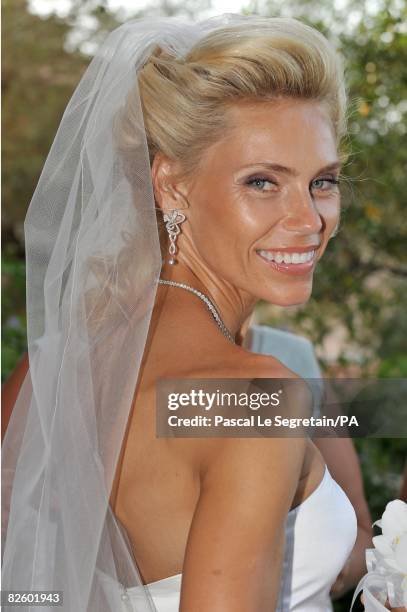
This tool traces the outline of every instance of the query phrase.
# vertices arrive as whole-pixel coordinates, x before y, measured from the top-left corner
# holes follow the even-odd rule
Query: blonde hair
[[[156,46],[148,60],[138,74],[138,83],[151,162],[158,151],[179,162],[187,175],[198,167],[202,154],[208,146],[224,136],[228,126],[227,108],[241,101],[262,102],[275,100],[284,97],[319,101],[326,104],[339,148],[346,131],[346,111],[347,97],[345,88],[342,59],[322,33],[296,19],[290,18],[266,18],[249,16],[245,22],[220,28],[206,35],[182,58],[177,58],[169,51]],[[130,94],[122,118],[127,154],[131,155],[131,142],[133,110]]]

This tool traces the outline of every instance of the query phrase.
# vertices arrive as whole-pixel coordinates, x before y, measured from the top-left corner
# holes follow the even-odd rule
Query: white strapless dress
[[[286,538],[280,593],[276,612],[332,612],[333,608],[330,600],[329,591],[347,559],[355,543],[357,532],[357,523],[354,509],[343,490],[334,480],[326,466],[323,479],[315,490],[303,502],[288,513],[285,526]],[[146,585],[158,612],[178,612],[179,608],[182,574],[177,574]],[[117,612],[137,612],[142,608],[144,597],[139,587],[126,588],[118,582],[113,585],[121,592],[122,609]]]

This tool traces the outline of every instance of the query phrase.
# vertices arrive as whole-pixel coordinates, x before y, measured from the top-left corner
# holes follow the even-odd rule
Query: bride
[[[329,591],[355,545],[356,515],[347,496],[331,475],[317,446],[308,438],[161,438],[156,436],[156,382],[163,378],[298,378],[297,374],[273,357],[250,351],[244,344],[244,332],[258,300],[285,306],[305,303],[311,295],[314,271],[339,223],[341,142],[346,132],[346,96],[341,61],[322,33],[294,19],[225,15],[192,25],[170,19],[129,21],[112,33],[95,57],[68,106],[26,217],[28,340],[31,378],[25,378],[3,445],[3,482],[12,481],[9,518],[3,558],[3,589],[62,590],[64,611],[241,612],[332,611]]]

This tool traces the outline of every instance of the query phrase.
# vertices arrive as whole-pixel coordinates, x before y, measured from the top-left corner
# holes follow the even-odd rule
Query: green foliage
[[[25,265],[23,261],[13,257],[13,251],[10,247],[4,249],[2,256],[2,373],[2,381],[7,377],[14,367],[21,355],[26,349],[26,323],[25,300]]]

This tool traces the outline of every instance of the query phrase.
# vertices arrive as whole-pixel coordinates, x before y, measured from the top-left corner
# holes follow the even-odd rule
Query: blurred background
[[[403,146],[406,137],[407,85],[406,57],[407,43],[407,9],[403,0],[287,0],[283,2],[231,0],[108,0],[104,2],[68,0],[3,0],[2,40],[3,60],[3,175],[2,258],[2,380],[6,379],[26,348],[25,275],[23,222],[28,205],[65,106],[100,40],[117,25],[131,17],[169,15],[198,19],[225,12],[254,13],[269,16],[294,16],[316,27],[332,40],[345,59],[347,84],[350,96],[348,137],[346,143],[349,158],[343,169],[342,197],[343,207],[341,227],[316,270],[313,295],[308,303],[300,307],[280,308],[261,303],[257,310],[257,321],[307,336],[313,343],[324,374],[339,377],[407,377],[407,253],[407,147]],[[387,502],[398,495],[407,449],[406,439],[354,439],[362,467],[368,503],[374,520],[380,517]],[[335,612],[349,610],[349,596],[335,602]]]

